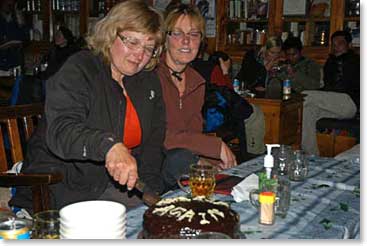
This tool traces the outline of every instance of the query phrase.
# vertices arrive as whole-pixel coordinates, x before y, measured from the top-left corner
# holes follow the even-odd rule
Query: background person
[[[68,28],[64,26],[60,26],[55,34],[53,47],[50,50],[45,59],[48,65],[47,68],[42,75],[42,79],[46,80],[58,71],[67,59],[70,56],[79,50],[75,43],[75,38],[72,33]]]
[[[288,73],[288,77],[291,81],[291,86],[292,90],[299,93],[305,90],[316,90],[322,88],[321,79],[321,74],[322,70],[321,66],[312,60],[302,55],[302,50],[303,46],[301,40],[297,37],[290,37],[285,40],[283,45],[283,49],[288,63],[290,64],[290,72]]]
[[[0,70],[7,70],[11,68],[15,67],[19,65],[23,67],[24,63],[23,42],[28,41],[29,39],[29,33],[20,10],[17,9],[17,5],[15,0],[2,0],[0,3]]]
[[[165,51],[161,58],[157,71],[161,81],[163,96],[166,107],[167,128],[166,132],[165,145],[167,151],[162,170],[162,174],[166,185],[166,189],[171,189],[175,186],[177,178],[183,174],[188,173],[189,165],[198,162],[200,156],[214,158],[220,161],[217,166],[224,169],[232,167],[237,164],[235,156],[226,144],[219,138],[203,134],[203,120],[201,112],[204,101],[205,87],[205,79],[189,65],[198,54],[200,43],[203,39],[205,32],[205,21],[196,6],[183,4],[170,10],[165,19],[165,28],[167,33],[165,45]]]
[[[236,76],[236,78],[243,82],[244,82],[244,88],[250,90],[255,93],[265,91],[265,87],[267,87],[270,83],[273,76],[274,78],[275,69],[279,64],[285,61],[285,58],[282,53],[282,41],[280,37],[274,36],[270,36],[267,40],[264,46],[257,52],[253,50],[248,51],[244,56],[240,70]]]
[[[316,122],[322,118],[327,118],[346,119],[355,117],[359,107],[360,79],[360,69],[359,56],[354,54],[350,49],[351,37],[349,33],[344,31],[337,31],[331,36],[332,48],[332,52],[329,57],[324,66],[324,79],[325,85],[322,91],[303,91],[306,96],[303,106],[302,147],[307,154],[319,155],[319,151],[317,143],[316,132]]]
[[[134,186],[138,178],[144,181],[149,189],[158,192],[162,189],[160,174],[165,127],[165,114],[160,85],[158,77],[151,71],[156,63],[164,33],[162,28],[164,19],[156,10],[142,1],[126,1],[114,6],[106,16],[97,23],[93,32],[87,39],[90,50],[81,51],[72,56],[48,82],[45,106],[45,116],[29,141],[26,158],[22,169],[23,173],[61,172],[64,177],[62,182],[51,186],[51,207],[59,209],[68,204],[86,200],[110,200],[122,203],[129,208],[141,203]],[[31,209],[30,189],[18,190],[11,202],[11,205]]]
[[[329,56],[324,66],[324,81],[325,85],[323,89],[327,91],[331,91],[343,93],[347,93],[352,99],[355,104],[359,109],[360,101],[360,56],[354,52],[351,48],[352,37],[350,33],[346,31],[337,31],[331,36],[332,42],[332,52]]]

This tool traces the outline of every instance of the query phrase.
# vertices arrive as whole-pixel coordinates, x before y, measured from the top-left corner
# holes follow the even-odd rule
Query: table
[[[215,194],[214,199],[225,201],[231,204],[232,209],[240,214],[241,232],[245,234],[247,239],[337,239],[360,238],[360,199],[359,195],[360,185],[360,169],[359,156],[353,156],[353,157],[339,160],[331,158],[309,157],[309,161],[310,169],[308,179],[302,182],[291,182],[291,204],[287,216],[283,219],[277,216],[275,224],[270,226],[258,224],[258,211],[247,201],[236,203],[231,196]],[[137,238],[139,233],[142,229],[142,218],[147,206],[143,205],[127,212],[127,239],[133,239]],[[263,156],[245,162],[234,168],[224,171],[223,173],[244,177],[261,170],[263,163]],[[169,197],[185,195],[182,191],[176,190],[166,194],[164,197]]]
[[[260,94],[253,98],[249,97],[244,97],[247,101],[260,107],[264,114],[265,122],[265,133],[264,142],[272,144],[275,143],[293,145],[294,149],[301,149],[302,129],[303,99],[304,96],[300,94],[292,94],[289,100],[284,100],[279,96]]]

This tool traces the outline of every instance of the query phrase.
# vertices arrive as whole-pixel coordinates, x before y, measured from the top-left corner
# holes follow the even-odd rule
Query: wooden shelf
[[[239,23],[243,22],[250,23],[266,23],[269,21],[266,19],[249,19],[239,18],[236,18],[232,19],[228,19],[227,18],[226,23]]]
[[[309,17],[311,18],[299,17],[283,17],[283,21],[286,22],[329,22],[330,20],[330,18],[328,17],[321,17],[317,18]]]
[[[217,24],[216,22],[217,35],[214,40],[210,40],[208,50],[211,51],[220,50],[228,53],[234,61],[241,61],[243,56],[247,50],[254,46],[240,45],[235,45],[227,43],[227,38],[228,34],[231,34],[231,30],[228,30],[230,24],[236,25],[238,23],[248,23],[249,25],[252,23],[260,25],[266,25],[266,33],[267,37],[275,35],[281,35],[282,32],[289,31],[289,24],[292,22],[296,22],[300,24],[299,31],[304,31],[305,43],[304,54],[309,57],[316,60],[320,64],[324,64],[330,51],[330,38],[333,33],[338,30],[343,30],[346,21],[360,21],[360,16],[345,16],[345,4],[346,0],[330,0],[330,16],[324,17],[296,16],[283,16],[283,0],[268,0],[268,19],[253,20],[245,18],[237,18],[229,19],[227,15],[229,2],[228,0],[218,0],[216,8],[217,10]],[[320,25],[326,25],[327,46],[313,46],[314,40],[318,36]]]
[[[346,17],[345,16],[344,21],[355,21],[359,22],[360,21],[360,17],[358,16],[349,16],[351,17]]]

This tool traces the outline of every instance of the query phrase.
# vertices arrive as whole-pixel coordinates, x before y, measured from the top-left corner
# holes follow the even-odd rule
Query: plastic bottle
[[[282,89],[283,93],[283,99],[286,100],[290,98],[291,92],[291,80],[289,79],[287,79],[283,81],[283,85]]]
[[[266,175],[267,179],[271,179],[272,168],[274,167],[274,157],[271,155],[272,147],[280,147],[280,145],[278,144],[266,144],[267,149],[267,153],[264,158],[264,169],[265,167]]]
[[[238,79],[234,79],[233,81],[233,85],[234,91],[238,94],[240,94],[240,81]]]
[[[271,154],[271,148],[274,147],[279,147],[279,144],[266,144],[267,148],[267,155],[265,155],[264,160],[264,170],[263,172],[259,174],[259,191],[269,191],[276,192],[277,179],[272,179],[272,169],[274,166],[274,159],[272,155]]]

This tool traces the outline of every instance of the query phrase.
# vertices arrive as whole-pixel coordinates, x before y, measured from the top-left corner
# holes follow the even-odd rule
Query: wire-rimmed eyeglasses
[[[199,31],[191,31],[187,33],[184,32],[179,30],[174,30],[172,31],[168,31],[167,34],[172,37],[176,39],[177,40],[181,40],[186,36],[187,36],[193,41],[200,41],[202,37],[202,33]]]
[[[147,56],[157,57],[156,56],[159,50],[154,46],[146,46],[142,45],[140,40],[136,38],[122,35],[122,34],[117,33],[117,35],[124,44],[127,47],[132,50],[135,51],[142,49],[144,50],[144,54]]]

